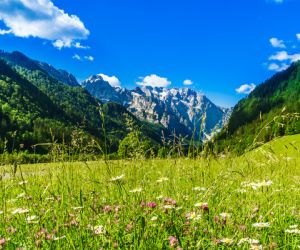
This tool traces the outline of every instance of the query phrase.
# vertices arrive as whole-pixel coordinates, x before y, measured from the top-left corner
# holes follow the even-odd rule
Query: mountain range
[[[80,83],[76,79],[73,75],[63,70],[59,70],[48,64],[31,59],[20,52],[8,53],[0,50],[0,147],[2,151],[26,150],[33,151],[32,145],[51,143],[62,143],[70,145],[78,142],[76,131],[80,133],[88,146],[90,141],[95,141],[102,147],[106,146],[109,153],[116,152],[121,142],[136,128],[140,129],[142,139],[154,148],[160,149],[165,137],[171,139],[173,134],[189,139],[194,138],[201,140],[208,140],[208,144],[217,153],[227,151],[239,153],[283,135],[300,133],[300,62],[294,63],[286,70],[275,75],[260,85],[232,109],[226,109],[219,107],[209,100],[204,94],[188,88],[162,88],[146,86],[139,86],[131,90],[119,87],[113,87],[99,75],[95,75]]]
[[[115,102],[124,106],[129,111],[141,120],[148,121],[155,124],[159,124],[173,133],[191,138],[193,136],[198,139],[208,139],[213,134],[219,131],[226,123],[230,115],[231,110],[219,107],[209,100],[205,95],[190,88],[168,88],[145,86],[139,86],[132,90],[118,87],[113,87],[100,75],[94,75],[80,84],[92,95],[102,102]]]
[[[6,53],[2,51],[0,55],[0,140],[0,148],[11,151],[20,149],[21,145],[25,149],[32,150],[32,145],[43,143],[55,142],[62,143],[71,143],[74,138],[74,131],[80,130],[89,141],[98,141],[102,147],[105,141],[110,152],[115,152],[118,148],[119,143],[128,133],[130,129],[126,124],[129,119],[136,126],[140,127],[143,135],[157,145],[161,144],[161,133],[168,135],[168,131],[162,127],[147,122],[141,121],[129,112],[121,105],[114,103],[109,103],[103,104],[93,97],[83,88],[78,84],[76,78],[62,70],[58,70],[47,64],[36,61],[31,59],[19,52]],[[106,119],[102,119],[101,111]],[[107,128],[104,134],[103,127]]]

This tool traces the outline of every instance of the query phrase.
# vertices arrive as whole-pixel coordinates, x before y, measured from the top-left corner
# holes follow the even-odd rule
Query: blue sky
[[[178,0],[75,0],[0,0],[0,48],[8,51],[19,50],[33,58],[48,62],[56,67],[65,69],[75,75],[80,81],[93,74],[104,74],[113,78],[106,77],[112,84],[133,89],[137,84],[157,86],[182,87],[188,86],[204,93],[217,104],[223,106],[232,106],[258,84],[265,80],[275,73],[284,69],[291,63],[300,59],[300,23],[299,18],[300,0],[213,0],[209,1],[189,0],[182,1]]]

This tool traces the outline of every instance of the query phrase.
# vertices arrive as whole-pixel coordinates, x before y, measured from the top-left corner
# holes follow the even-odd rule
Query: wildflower
[[[220,216],[223,220],[226,220],[231,217],[231,214],[227,213],[221,213]]]
[[[23,198],[27,195],[24,193],[22,193],[18,195],[17,198],[18,199]]]
[[[158,200],[161,200],[165,197],[163,195],[161,195],[155,198]]]
[[[125,176],[123,173],[122,175],[111,178],[112,183],[113,182],[120,181],[125,178]]]
[[[154,208],[158,205],[154,202],[148,202],[147,205],[147,207],[152,208]]]
[[[250,250],[263,250],[263,246],[262,245],[258,245],[254,244],[255,245],[250,245]]]
[[[200,208],[204,211],[208,211],[209,210],[208,203],[204,202],[205,203],[197,203],[196,202],[195,207],[199,207]]]
[[[193,220],[196,221],[201,220],[201,215],[196,213],[197,212],[191,212],[186,214],[186,218],[189,220]]]
[[[270,223],[266,222],[267,223],[261,222],[260,223],[256,223],[252,224],[253,227],[258,228],[266,228],[270,227]]]
[[[47,230],[45,228],[41,228],[35,235],[36,238],[39,238],[47,233]]]
[[[247,243],[254,245],[255,245],[259,244],[259,240],[248,238],[244,238],[240,239],[240,240],[238,244],[239,245],[241,245]]]
[[[133,224],[131,223],[130,223],[126,225],[126,230],[125,228],[126,232],[130,232],[133,228]]]
[[[228,245],[230,245],[234,243],[234,240],[229,238],[223,238],[225,239],[221,239],[221,243]]]
[[[105,229],[103,225],[99,225],[92,228],[92,229],[95,235],[105,234]]]
[[[263,180],[265,181],[259,182],[242,183],[242,186],[247,187],[252,187],[253,190],[256,190],[262,187],[265,187],[270,186],[274,183],[270,180],[268,181]]]
[[[78,221],[74,219],[74,221],[73,219],[70,223],[71,226],[78,226],[79,224],[79,222]]]
[[[164,201],[165,203],[171,205],[176,206],[177,202],[174,200],[170,198],[165,198]]]
[[[288,227],[291,229],[297,229],[298,227],[298,225],[292,225]]]
[[[45,200],[52,201],[54,201],[54,197],[46,197]]]
[[[174,209],[175,207],[171,205],[164,205],[163,208],[166,209]]]
[[[9,233],[14,234],[17,232],[17,229],[13,227],[9,227],[9,229],[8,227],[6,231]]]
[[[24,214],[29,212],[29,209],[18,208],[13,211],[12,212],[13,215],[18,214]]]
[[[284,231],[287,233],[292,234],[300,234],[300,230],[298,229],[288,229]]]
[[[112,207],[108,205],[106,205],[105,207],[104,205],[103,212],[106,213],[110,213],[112,211]]]
[[[79,210],[83,209],[83,207],[72,207],[73,210]]]
[[[207,189],[203,187],[195,187],[191,189],[194,191],[206,191]]]
[[[41,240],[36,240],[35,242],[35,246],[38,247],[40,247],[42,243]]]
[[[157,221],[158,219],[158,217],[156,216],[154,216],[149,220],[153,221]]]
[[[169,243],[171,247],[173,247],[177,246],[179,242],[177,238],[173,236],[170,236],[169,239]]]
[[[147,204],[143,201],[141,201],[140,206],[142,208],[144,208],[146,205]]]
[[[246,193],[248,191],[245,189],[237,189],[236,192],[241,193]]]
[[[30,216],[26,218],[26,221],[28,224],[37,223],[36,219],[39,218],[35,215],[31,216]]]
[[[169,181],[169,178],[165,177],[162,177],[158,179],[157,182],[157,183],[161,183],[164,182]]]
[[[142,188],[137,188],[132,190],[128,191],[131,193],[138,193],[142,192]]]
[[[54,235],[53,239],[54,241],[58,241],[67,237],[65,235],[60,237],[55,237]]]
[[[24,185],[28,183],[28,181],[22,181],[17,184],[21,185]]]
[[[3,239],[0,239],[0,246],[2,246],[6,244],[7,240],[5,238],[1,238]]]

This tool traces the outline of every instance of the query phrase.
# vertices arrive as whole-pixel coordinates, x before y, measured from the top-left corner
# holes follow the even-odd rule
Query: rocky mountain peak
[[[194,135],[198,138],[204,135],[208,138],[213,133],[224,126],[228,119],[227,109],[223,109],[217,106],[213,103],[202,93],[189,88],[169,88],[145,86],[139,86],[132,90],[121,88],[115,88],[109,85],[109,83],[104,81],[100,75],[94,75],[82,83],[82,86],[88,90],[91,94],[103,102],[116,102],[126,107],[131,112],[140,119],[157,124],[161,125],[168,129],[184,136],[190,136]],[[202,127],[203,131],[199,132]]]

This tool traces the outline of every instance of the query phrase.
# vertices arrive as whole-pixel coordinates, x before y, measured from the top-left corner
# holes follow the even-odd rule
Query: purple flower
[[[147,205],[147,207],[152,208],[154,208],[158,205],[154,202],[148,202]]]

